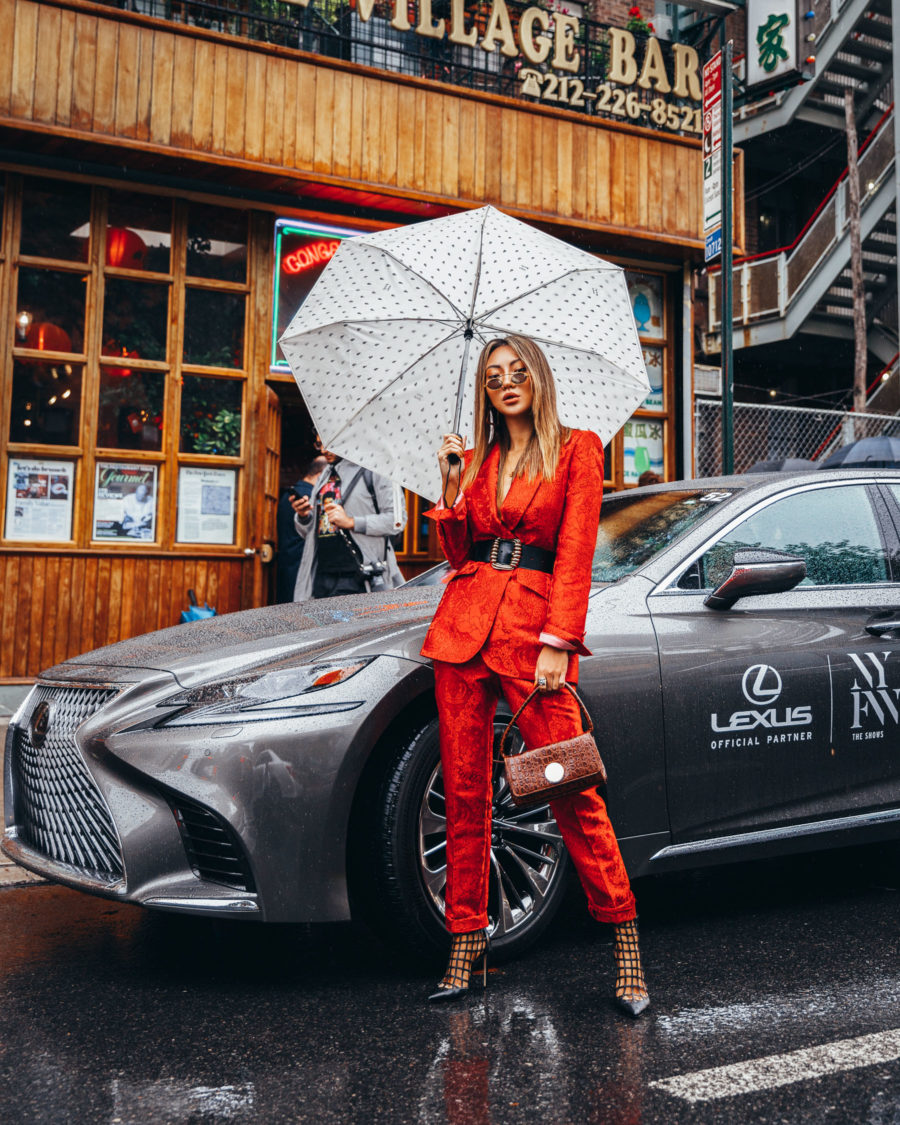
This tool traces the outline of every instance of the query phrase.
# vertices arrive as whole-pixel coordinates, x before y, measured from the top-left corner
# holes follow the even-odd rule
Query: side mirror
[[[734,553],[732,571],[717,588],[704,599],[704,605],[710,609],[723,610],[730,609],[738,599],[747,596],[783,592],[793,588],[806,577],[806,563],[804,559],[778,551],[750,549],[741,549]]]

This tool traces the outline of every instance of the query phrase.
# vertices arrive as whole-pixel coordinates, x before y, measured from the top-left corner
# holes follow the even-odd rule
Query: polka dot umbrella
[[[430,500],[438,497],[440,481],[435,453],[445,432],[471,436],[477,359],[484,342],[511,332],[533,337],[547,353],[557,384],[559,413],[566,425],[595,431],[606,444],[650,391],[622,269],[487,206],[447,217],[344,240],[279,341],[326,448],[390,478]]]

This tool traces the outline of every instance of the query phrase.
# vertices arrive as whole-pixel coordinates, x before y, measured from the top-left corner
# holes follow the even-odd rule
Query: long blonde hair
[[[532,382],[534,432],[517,464],[515,476],[525,476],[529,482],[539,477],[551,480],[557,471],[561,449],[572,432],[560,423],[557,410],[555,381],[547,357],[538,344],[526,337],[510,334],[503,338],[492,339],[485,345],[479,358],[476,373],[476,392],[474,412],[474,449],[472,458],[461,483],[463,490],[473,482],[495,442],[500,450],[497,505],[499,510],[500,481],[510,446],[509,434],[503,416],[491,405],[485,386],[486,370],[491,356],[499,347],[506,346],[513,350],[526,367]]]

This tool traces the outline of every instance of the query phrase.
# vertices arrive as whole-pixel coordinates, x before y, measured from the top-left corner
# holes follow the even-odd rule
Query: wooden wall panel
[[[531,214],[547,215],[699,246],[698,142],[434,85],[336,62],[114,11],[98,15],[79,8],[79,1],[0,0],[0,17],[12,33],[0,37],[0,120],[46,127],[65,126],[82,135],[106,137],[121,143],[143,141],[151,148],[242,167],[267,168],[279,176],[320,177],[344,186],[386,187],[460,204],[493,202]]]
[[[68,658],[115,641],[177,624],[181,610],[187,607],[187,588],[194,588],[200,603],[207,601],[221,613],[242,609],[243,571],[250,565],[242,559],[133,557],[125,555],[40,554],[11,551],[0,554],[0,587],[4,592],[0,614],[0,680],[31,678],[43,669]]]

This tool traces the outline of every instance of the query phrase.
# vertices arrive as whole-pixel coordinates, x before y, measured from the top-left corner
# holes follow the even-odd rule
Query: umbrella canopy
[[[650,390],[622,269],[488,207],[344,241],[279,341],[326,448],[395,480],[427,498],[437,498],[440,482],[435,453],[445,432],[470,433],[475,397],[474,373],[481,348],[489,339],[516,332],[534,338],[547,354],[556,379],[560,417],[567,425],[594,430],[607,443]]]
[[[891,468],[900,467],[900,437],[881,436],[864,438],[847,444],[825,460],[820,466],[821,469],[845,468],[857,465],[868,468]]]
[[[798,472],[817,468],[816,462],[803,458],[782,458],[784,459],[769,460],[756,462],[747,469],[743,471],[745,474],[777,472]]]

